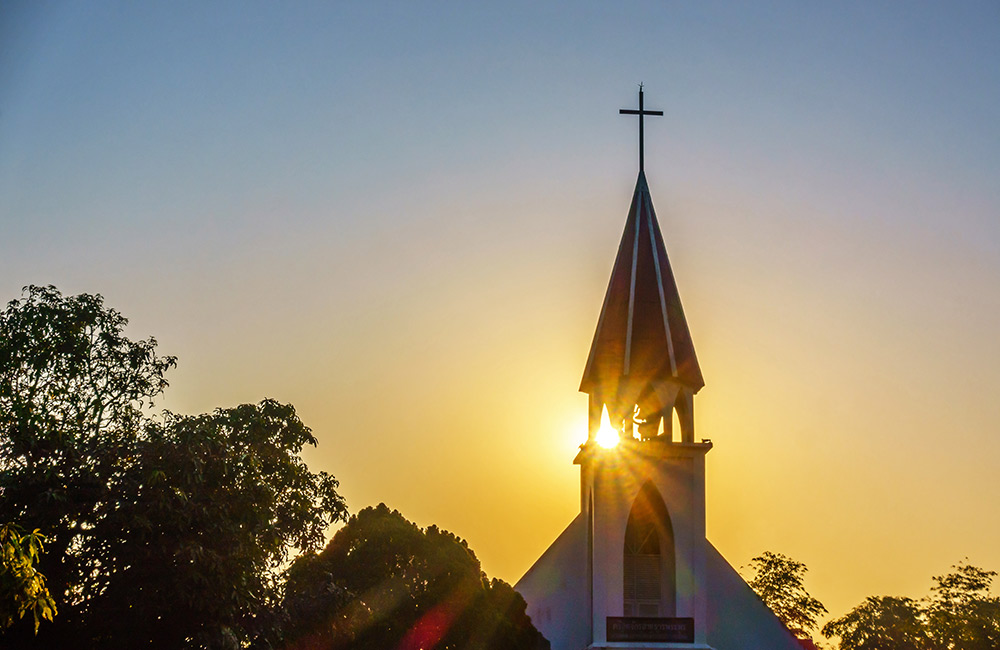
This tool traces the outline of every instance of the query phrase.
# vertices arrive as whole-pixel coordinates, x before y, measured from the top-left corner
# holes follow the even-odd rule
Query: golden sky
[[[737,569],[764,549],[785,553],[809,565],[808,587],[836,616],[873,594],[924,595],[935,576],[963,559],[999,571],[1000,351],[1000,11],[995,3],[803,5],[799,3],[507,3],[493,7],[394,4],[64,3],[56,6],[14,2],[0,19],[0,291],[7,301],[28,283],[55,284],[65,292],[98,292],[131,319],[132,336],[156,335],[162,352],[180,357],[163,406],[190,413],[270,397],[293,403],[321,443],[307,454],[311,466],[337,475],[352,512],[382,501],[422,525],[437,524],[467,539],[489,573],[514,583],[578,511],[578,472],[571,459],[586,436],[586,397],[577,390],[637,174],[634,119],[617,116],[645,81],[647,107],[666,111],[646,124],[646,174],[706,382],[695,403],[696,436],[716,443],[708,458],[708,537]]]

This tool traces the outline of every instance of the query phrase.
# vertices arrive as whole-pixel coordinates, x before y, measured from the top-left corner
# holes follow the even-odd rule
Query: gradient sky
[[[696,436],[716,443],[708,458],[708,536],[736,568],[766,549],[790,555],[811,567],[806,586],[838,616],[870,594],[924,596],[935,576],[963,559],[1000,571],[1000,4],[994,2],[504,2],[500,3],[18,2],[0,1],[0,301],[16,298],[25,284],[54,284],[67,293],[97,292],[129,318],[132,337],[157,336],[161,352],[180,357],[162,406],[184,413],[272,397],[294,404],[321,441],[306,459],[338,476],[352,512],[382,501],[424,526],[433,522],[467,539],[489,574],[516,581],[578,511],[578,470],[570,462],[586,435],[586,396],[577,391],[636,176],[636,124],[616,111],[635,105],[637,82],[646,83],[646,106],[666,113],[646,121],[646,172],[707,385],[696,398]]]

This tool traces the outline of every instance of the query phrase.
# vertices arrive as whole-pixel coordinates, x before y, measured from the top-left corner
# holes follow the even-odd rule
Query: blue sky
[[[436,523],[469,539],[490,573],[515,581],[574,514],[577,474],[569,460],[585,435],[586,401],[576,390],[636,176],[636,126],[617,109],[635,106],[637,82],[645,82],[647,106],[666,113],[648,120],[645,167],[708,386],[698,396],[697,431],[717,443],[709,461],[709,535],[736,566],[765,549],[788,553],[812,566],[810,586],[836,615],[874,592],[921,596],[933,575],[964,558],[1000,570],[996,516],[1000,365],[1000,9],[996,2],[258,3],[5,2],[0,7],[0,295],[9,301],[28,283],[55,284],[66,292],[99,292],[131,319],[135,336],[153,335],[181,361],[163,406],[187,413],[271,396],[294,403],[321,441],[309,462],[340,477],[352,511],[382,500],[423,524]]]

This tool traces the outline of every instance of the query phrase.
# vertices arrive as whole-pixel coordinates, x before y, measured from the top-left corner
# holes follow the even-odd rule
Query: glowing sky
[[[720,3],[640,2],[493,3],[7,2],[0,5],[0,301],[14,299],[26,283],[54,284],[67,293],[98,292],[130,318],[132,336],[156,335],[162,352],[180,357],[163,406],[188,413],[270,397],[293,403],[321,441],[308,462],[337,475],[353,512],[382,500],[422,525],[435,523],[467,539],[489,573],[514,582],[578,511],[578,469],[570,463],[586,432],[586,398],[577,389],[635,181],[636,124],[616,111],[636,104],[636,83],[646,83],[646,106],[666,114],[646,121],[646,171],[707,385],[696,398],[696,436],[716,443],[708,458],[708,536],[735,567],[765,549],[786,553],[810,566],[807,587],[837,615],[874,594],[922,596],[934,576],[963,559],[1000,571],[1000,4],[993,2]]]

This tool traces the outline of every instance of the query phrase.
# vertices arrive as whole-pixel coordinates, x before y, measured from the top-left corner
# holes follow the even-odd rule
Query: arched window
[[[647,482],[640,491],[631,509],[625,532],[623,561],[624,565],[624,615],[643,617],[673,616],[675,609],[675,565],[673,531],[665,505],[652,484]]]

